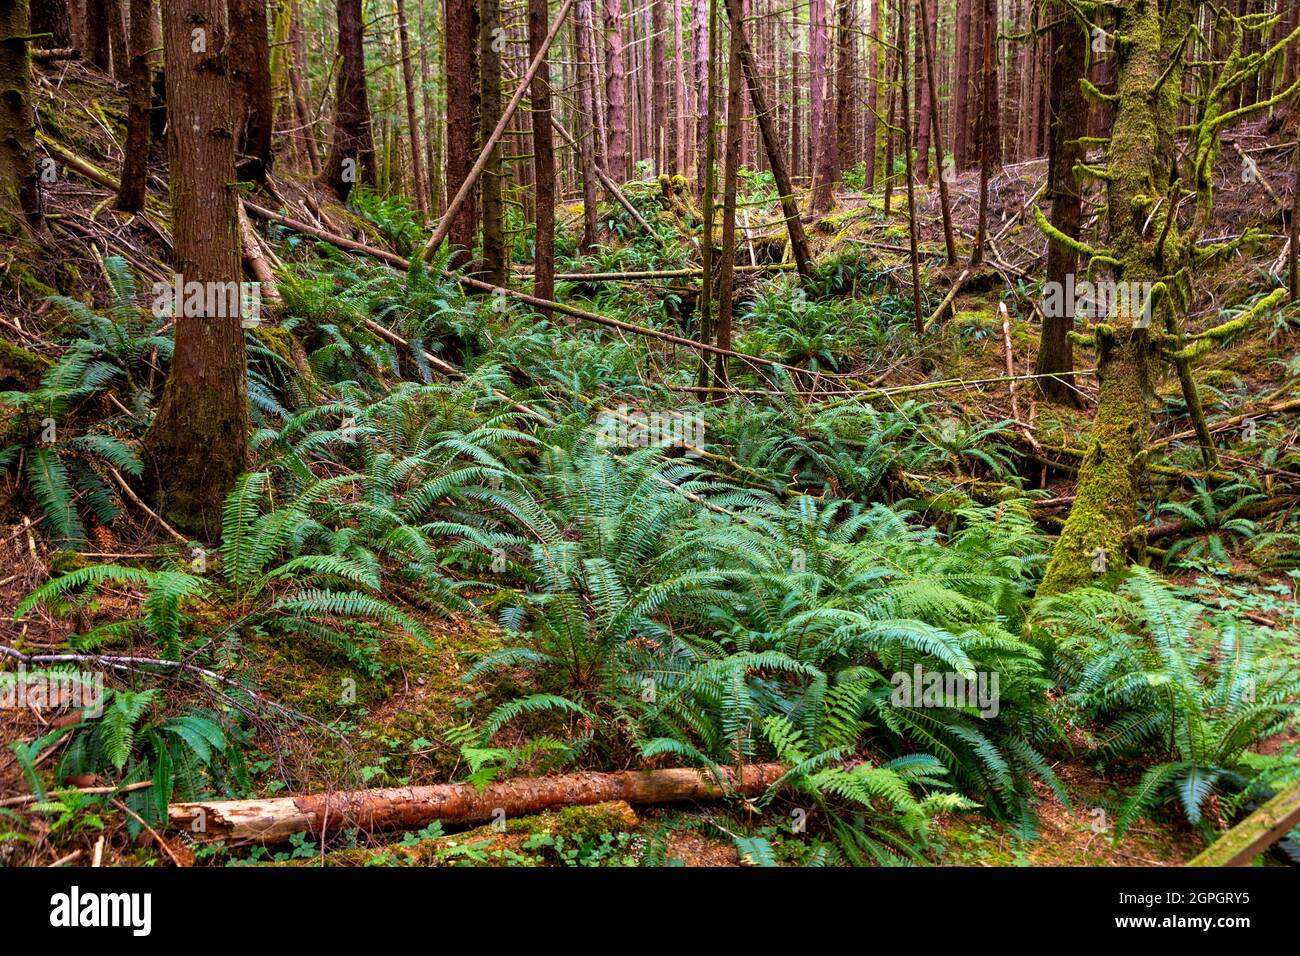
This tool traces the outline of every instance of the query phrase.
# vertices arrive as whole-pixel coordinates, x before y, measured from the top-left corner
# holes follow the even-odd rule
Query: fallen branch
[[[589,772],[495,782],[482,790],[468,783],[367,790],[263,799],[180,803],[169,806],[170,826],[190,831],[196,840],[279,842],[303,831],[317,836],[353,827],[365,830],[417,830],[435,821],[456,825],[532,814],[558,807],[593,804],[621,800],[631,805],[717,799],[733,795],[752,797],[761,794],[785,772],[779,763],[742,766],[739,783],[730,769],[725,789],[706,773],[686,768],[605,773]]]

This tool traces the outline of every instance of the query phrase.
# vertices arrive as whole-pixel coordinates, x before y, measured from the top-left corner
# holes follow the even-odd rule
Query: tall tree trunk
[[[670,0],[650,0],[652,17],[652,51],[650,57],[653,81],[653,100],[652,125],[654,137],[655,174],[663,174],[674,164],[670,156],[668,133],[670,126],[667,119],[668,81],[666,66],[666,53],[664,3]]]
[[[229,0],[232,44],[231,60],[235,82],[241,97],[240,112],[242,119],[237,125],[238,172],[241,178],[262,181],[269,172],[273,163],[272,142],[274,119],[266,0]]]
[[[936,0],[917,0],[917,28],[918,42],[914,55],[918,68],[919,82],[915,85],[918,116],[917,129],[917,160],[919,164],[918,181],[928,183],[930,172],[929,154],[932,146],[936,149],[936,168],[942,168],[942,157],[937,136],[932,138],[931,112],[937,109],[937,98],[932,89],[932,80],[924,67],[935,41],[934,31],[937,12]]]
[[[0,0],[0,235],[19,238],[41,223],[41,199],[36,153],[34,109],[32,99],[31,60],[29,43],[25,38],[32,33],[28,0]]]
[[[555,167],[552,122],[552,105],[549,65],[545,63],[533,81],[530,93],[536,199],[534,275],[533,295],[548,300],[554,299],[555,245]],[[549,21],[547,0],[528,0],[528,32],[530,60],[542,54]]]
[[[970,148],[969,144],[971,71],[970,45],[973,3],[977,2],[982,4],[983,0],[957,0],[955,40],[956,48],[956,60],[952,110],[954,130],[953,145],[955,169],[964,170],[969,166]]]
[[[416,93],[406,11],[405,0],[395,0],[402,65],[405,99],[412,158],[412,170],[418,209],[423,215],[427,215],[430,203],[428,183],[425,175],[424,155],[416,109]]]
[[[810,154],[813,158],[813,170],[814,188],[811,211],[816,215],[825,213],[833,203],[832,153],[834,146],[833,118],[827,94],[827,82],[829,69],[826,8],[826,0],[810,0],[809,10],[810,18]]]
[[[917,232],[919,228],[916,217],[915,191],[916,187],[912,155],[912,113],[910,97],[908,65],[908,4],[905,0],[900,4],[899,17],[899,49],[901,86],[900,92],[906,190],[908,209],[908,227],[915,331],[918,338],[924,333],[925,317],[923,312]]]
[[[1088,110],[1079,82],[1084,73],[1089,37],[1069,14],[1063,3],[1056,11],[1058,18],[1051,31],[1053,50],[1049,98],[1051,121],[1049,133],[1049,193],[1052,205],[1052,226],[1071,239],[1078,239],[1080,232],[1082,204],[1081,190],[1073,171],[1075,164],[1083,159],[1084,151],[1078,140],[1087,133]],[[1077,392],[1072,388],[1073,347],[1067,334],[1074,328],[1074,309],[1067,307],[1068,315],[1046,314],[1056,310],[1045,307],[1035,373],[1042,376],[1061,376],[1036,379],[1043,395],[1051,400],[1078,404]],[[1078,267],[1077,254],[1073,248],[1063,242],[1049,241],[1047,257],[1046,282],[1062,290]]]
[[[950,266],[956,264],[957,253],[953,227],[947,177],[945,173],[944,154],[937,86],[934,63],[934,46],[937,34],[937,26],[930,21],[930,14],[926,4],[919,4],[918,8],[922,17],[922,29],[921,34],[927,81],[929,108],[929,125],[935,147],[941,210],[947,258]]]
[[[126,0],[100,0],[106,8],[113,77],[120,81],[126,81],[128,73],[128,58],[123,4]]]
[[[109,72],[111,68],[110,16],[116,5],[103,0],[88,0],[86,10],[86,48],[83,52],[86,59],[104,72]]]
[[[66,49],[74,46],[71,16],[67,0],[30,0],[31,34],[51,34],[36,41],[38,47],[49,49]]]
[[[605,50],[606,56],[607,149],[605,171],[617,182],[625,182],[630,174],[628,163],[627,78],[622,19],[622,0],[605,0],[604,7]]]
[[[695,134],[696,176],[697,191],[702,194],[707,176],[706,171],[705,147],[708,137],[709,101],[710,97],[708,77],[709,47],[708,42],[709,0],[692,0],[693,63],[697,121]]]
[[[338,41],[340,58],[335,94],[333,143],[322,174],[323,183],[331,188],[339,199],[345,199],[358,181],[373,186],[376,181],[375,157],[367,90],[363,38],[363,13],[361,0],[337,0]]]
[[[446,190],[448,196],[456,194],[468,176],[476,155],[475,145],[478,126],[478,14],[476,4],[468,0],[445,0],[445,55],[446,65],[445,86],[447,98],[446,155]],[[448,235],[452,244],[467,252],[473,252],[477,218],[477,189],[456,212]]]
[[[734,28],[729,31],[728,52],[727,120],[724,159],[722,235],[722,244],[719,268],[719,286],[716,345],[723,349],[730,349],[734,302],[734,279],[735,275],[737,190],[740,155],[742,97],[744,92],[743,71],[740,61],[740,29]],[[720,354],[716,357],[715,386],[726,388],[729,381],[726,356]]]
[[[877,172],[879,83],[880,19],[880,9],[882,0],[870,0],[870,24],[868,42],[868,77],[866,126],[865,171],[865,185],[868,190],[874,188]]]
[[[130,18],[128,100],[128,115],[123,167],[116,208],[128,212],[140,212],[144,206],[148,171],[150,136],[149,128],[152,93],[150,54],[152,47],[152,0],[131,0]]]
[[[583,232],[578,251],[585,255],[591,252],[597,240],[596,140],[595,65],[587,52],[591,44],[592,0],[580,0],[572,34],[578,84],[578,112],[576,129],[583,194]]]
[[[238,102],[230,76],[227,9],[224,0],[170,0],[162,5],[170,116],[187,118],[169,125],[174,261],[179,283],[201,283],[208,291],[238,282],[241,276],[234,142],[231,136]],[[223,502],[246,465],[249,425],[244,336],[239,309],[218,308],[212,315],[211,300],[198,305],[187,296],[178,302],[174,348],[169,374],[156,415],[143,442],[147,474],[161,511],[179,527],[212,541],[220,534]]]
[[[308,107],[303,75],[306,62],[306,54],[301,21],[301,9],[298,0],[290,0],[290,44],[292,53],[289,65],[289,76],[302,143],[307,155],[312,176],[320,175],[321,165],[314,124]]]
[[[994,59],[995,39],[997,30],[996,17],[997,0],[983,0],[983,60],[980,115],[981,139],[979,152],[981,157],[979,207],[974,247],[971,262],[972,268],[983,264],[987,232],[988,206],[988,185],[990,180],[997,126],[995,119],[998,108],[994,93],[996,70]]]
[[[855,30],[854,6],[852,0],[837,0],[836,61],[836,146],[832,169],[832,178],[838,181],[845,169],[853,165],[854,114],[853,101],[853,57]]]
[[[501,56],[506,46],[506,34],[500,23],[499,0],[479,0],[480,28],[479,40],[480,90],[479,143],[486,143],[499,122],[502,112],[502,81]],[[502,169],[500,147],[492,147],[480,181],[482,224],[482,263],[483,279],[495,285],[504,285],[506,281],[506,248],[504,232],[504,208],[502,200]]]
[[[702,164],[701,181],[703,220],[701,242],[701,285],[698,303],[699,323],[699,342],[712,344],[715,321],[713,297],[714,275],[715,170],[716,126],[715,120],[716,98],[711,94],[716,85],[716,63],[711,57],[707,65],[708,74],[702,99],[705,110],[704,140],[701,145]],[[708,48],[712,51],[717,49],[718,29],[717,0],[708,0]],[[699,357],[698,384],[701,388],[709,387],[711,373],[708,355],[702,352]]]
[[[672,25],[674,40],[675,72],[673,77],[674,99],[673,141],[674,147],[671,171],[676,175],[685,175],[687,170],[687,109],[686,74],[684,52],[685,42],[682,26],[682,0],[668,0],[672,9]]]

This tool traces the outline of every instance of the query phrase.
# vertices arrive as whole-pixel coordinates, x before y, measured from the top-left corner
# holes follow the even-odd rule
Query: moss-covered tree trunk
[[[230,315],[229,298],[205,293],[241,279],[233,130],[237,102],[228,64],[225,0],[168,0],[163,4],[165,57],[168,71],[169,141],[175,270],[180,281],[205,291],[202,304],[187,296],[178,304],[174,352],[162,399],[143,443],[148,477],[162,512],[181,528],[211,540],[219,535],[223,502],[246,463],[249,425],[244,338],[238,309]]]
[[[239,168],[240,178],[261,181],[270,171],[273,160],[272,148],[274,112],[268,33],[267,0],[230,0],[230,11],[233,48],[234,77],[241,100],[241,113],[237,146],[240,153]]]
[[[1163,275],[1186,275],[1182,268],[1191,253],[1173,221],[1148,230],[1147,221],[1174,177],[1176,120],[1184,69],[1181,42],[1188,28],[1193,0],[1168,0],[1163,13],[1153,0],[1127,0],[1117,5],[1116,35],[1121,37],[1114,123],[1104,169],[1095,170],[1107,182],[1107,247],[1104,251],[1076,248],[1112,271],[1114,280],[1130,290],[1159,284]],[[1120,295],[1103,323],[1094,327],[1101,387],[1091,440],[1081,466],[1075,500],[1042,583],[1039,594],[1058,593],[1114,576],[1144,550],[1145,534],[1139,522],[1138,497],[1144,476],[1153,366],[1156,356],[1146,303],[1140,295]],[[1161,307],[1172,308],[1186,296],[1166,294]]]
[[[0,235],[20,236],[26,233],[27,227],[40,225],[41,203],[35,141],[35,125],[31,90],[31,61],[28,37],[30,33],[30,12],[27,0],[0,0]]]

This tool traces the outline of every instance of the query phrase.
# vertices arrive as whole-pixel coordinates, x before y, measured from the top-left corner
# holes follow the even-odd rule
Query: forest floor
[[[265,695],[320,724],[251,723],[249,764],[255,793],[273,795],[292,780],[295,793],[462,780],[469,772],[454,732],[474,712],[511,697],[512,681],[463,683],[470,658],[501,646],[501,630],[490,621],[402,606],[432,634],[428,644],[390,633],[378,649],[383,669],[370,677],[344,671],[337,657],[301,654],[296,639],[260,633],[240,647],[241,667]],[[111,209],[111,190],[95,172],[119,168],[123,94],[77,63],[42,72],[38,106],[41,131],[60,172],[45,194],[57,257],[14,246],[0,260],[4,339],[36,354],[58,356],[45,334],[55,316],[48,297],[60,293],[103,308],[111,301],[102,260],[110,254],[124,257],[145,283],[169,280],[165,165],[155,165],[147,214],[127,218]],[[1044,187],[1045,161],[1005,167],[990,183],[990,265],[967,280],[948,320],[912,352],[858,354],[854,375],[878,388],[906,387],[947,379],[981,383],[922,395],[959,422],[1004,423],[1012,419],[1010,386],[999,381],[1009,362],[1020,372],[1032,371],[1038,339],[1032,278],[1041,275],[1046,243],[1029,213]],[[750,811],[702,803],[689,809],[607,807],[521,822],[504,834],[481,829],[419,841],[360,835],[358,848],[330,847],[330,862],[594,864],[676,860],[691,866],[732,866],[742,862],[733,831],[754,826]],[[1143,769],[1103,771],[1084,751],[1067,746],[1051,761],[1071,800],[1068,807],[1039,784],[1038,837],[1024,840],[1013,825],[978,812],[942,815],[925,856],[947,865],[1178,865],[1204,848],[1201,835],[1174,813],[1143,817],[1121,841],[1111,840],[1107,821]],[[1188,332],[1217,324],[1223,311],[1276,282],[1283,266],[1284,216],[1274,197],[1289,190],[1287,133],[1263,122],[1232,137],[1258,166],[1258,177],[1243,176],[1241,155],[1230,146],[1220,153],[1215,222],[1226,237],[1257,226],[1268,235],[1257,247],[1200,275]],[[1257,328],[1200,361],[1197,371],[1211,421],[1222,421],[1223,470],[1256,481],[1265,493],[1298,477],[1241,440],[1241,414],[1294,398],[1295,350],[1300,321]],[[130,501],[116,522],[90,527],[91,546],[75,553],[52,546],[16,474],[0,481],[0,622],[9,622],[17,603],[58,572],[98,561],[147,562],[170,544],[150,515]],[[895,188],[887,214],[881,195],[840,190],[832,213],[808,223],[819,262],[863,253],[877,265],[891,296],[911,299],[905,190]],[[1171,578],[1214,605],[1238,609],[1288,642],[1283,651],[1299,663],[1297,577],[1282,567],[1259,568],[1236,553],[1229,568],[1180,570]],[[67,619],[39,606],[19,624],[0,623],[0,629],[30,652],[63,646],[71,633],[136,615],[143,595],[126,587],[102,590],[96,601]],[[1041,402],[1028,381],[1019,383],[1024,419],[1018,427],[1045,448],[1076,449],[1085,443],[1096,395],[1095,378],[1078,374],[1079,409]],[[1073,491],[1072,471],[1050,453],[1020,450],[1025,487],[1040,492],[1036,514],[1046,535],[1065,516]],[[1167,443],[1165,465],[1192,473],[1200,467],[1173,376],[1160,383],[1152,441]],[[381,230],[302,183],[284,177],[276,182],[286,206],[313,210],[367,244],[386,245]],[[758,826],[781,862],[815,863],[779,799]],[[283,852],[243,848],[199,849],[198,862],[314,862],[322,850],[304,839]],[[952,184],[954,221],[960,238],[974,235],[979,173],[969,171]],[[937,189],[919,190],[920,241],[927,260],[943,258]],[[36,739],[66,719],[32,710],[0,716],[5,741]],[[144,835],[136,845],[112,839],[106,863],[161,860],[159,843]],[[769,230],[739,248],[739,262],[761,262],[783,246],[782,235]],[[0,750],[0,796],[26,792],[21,768],[8,747]],[[962,268],[939,266],[924,273],[928,305],[935,306]],[[32,385],[32,371],[0,351],[0,390]],[[1294,411],[1278,419],[1274,448],[1294,449],[1300,422]],[[41,844],[48,863],[64,848],[94,842],[88,830]],[[627,289],[629,314],[656,304],[660,291]],[[955,482],[976,498],[988,489],[973,471]],[[740,310],[762,292],[762,279],[744,278]],[[1008,360],[997,303],[1008,303],[1012,354]],[[1296,747],[1291,733],[1260,744],[1261,754]],[[602,292],[568,300],[600,313]],[[269,232],[287,260],[298,239]],[[354,680],[355,698],[340,704],[341,681]],[[629,194],[654,196],[656,183],[629,186]],[[126,826],[119,816],[108,823],[110,834]],[[749,215],[774,217],[773,207]],[[169,838],[174,853],[190,852]]]

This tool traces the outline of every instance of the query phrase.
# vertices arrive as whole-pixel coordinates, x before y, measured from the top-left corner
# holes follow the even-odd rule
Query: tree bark
[[[449,196],[458,193],[468,177],[474,161],[476,133],[478,126],[478,6],[470,0],[445,0],[445,86],[447,99],[446,154],[446,188]],[[467,252],[473,250],[477,220],[477,190],[472,183],[466,200],[446,219],[450,219],[449,237],[452,244]]]
[[[308,159],[310,171],[313,177],[320,175],[322,169],[316,137],[315,128],[307,103],[306,92],[302,74],[306,60],[305,46],[303,38],[300,6],[297,0],[290,0],[290,39],[291,55],[288,69],[295,111],[299,127],[299,135]]]
[[[868,59],[865,167],[865,185],[868,190],[873,189],[876,181],[878,141],[878,94],[880,7],[882,0],[870,0],[870,25],[868,41]]]
[[[785,769],[779,764],[744,765],[739,780],[730,769],[725,790],[709,775],[693,769],[669,769],[604,773],[589,772],[494,782],[482,790],[471,784],[448,784],[261,799],[171,804],[168,815],[171,827],[188,831],[195,840],[250,840],[266,843],[283,842],[296,833],[329,834],[353,827],[369,830],[417,830],[436,820],[451,825],[482,822],[503,815],[508,819],[563,806],[584,806],[615,800],[640,804],[719,799],[731,795],[757,797],[780,778]]]
[[[997,0],[983,0],[983,63],[981,89],[980,130],[980,182],[979,207],[971,266],[978,268],[983,262],[987,232],[988,192],[996,133],[995,119],[998,107],[994,94],[996,67],[994,60],[995,39],[997,30],[996,16]]]
[[[502,167],[499,147],[492,141],[493,133],[502,119],[502,81],[501,54],[505,51],[506,35],[501,25],[499,0],[478,0],[480,22],[479,43],[480,87],[479,139],[486,157],[479,179],[482,226],[482,247],[481,268],[484,280],[496,285],[504,285],[506,281],[506,245],[504,231],[504,208],[502,200]]]
[[[931,22],[928,4],[920,3],[918,8],[922,17],[922,38],[927,82],[929,106],[929,124],[935,149],[941,209],[947,258],[949,266],[956,265],[957,256],[947,178],[945,174],[944,153],[934,61],[934,45],[936,37],[937,26]]]
[[[357,181],[373,186],[375,182],[375,159],[366,81],[363,38],[363,13],[361,0],[337,0],[338,41],[340,61],[336,86],[333,143],[322,174],[322,180],[340,200],[345,200]]]
[[[687,125],[686,118],[687,110],[686,77],[684,50],[685,43],[682,26],[682,0],[669,0],[672,10],[672,24],[674,40],[675,74],[673,78],[674,96],[673,138],[672,173],[676,175],[685,175],[688,166],[687,155]]]
[[[164,6],[164,39],[170,116],[187,118],[169,125],[174,260],[178,281],[201,283],[209,289],[241,279],[234,141],[230,135],[237,105],[228,62],[227,10],[224,0],[169,0]],[[223,502],[246,465],[249,424],[244,337],[239,308],[231,315],[228,308],[213,309],[187,300],[178,302],[174,349],[169,374],[156,415],[143,441],[146,473],[162,514],[180,528],[213,541],[220,533]],[[202,50],[195,50],[196,37],[202,37]]]
[[[152,102],[152,80],[150,64],[150,53],[152,46],[152,0],[131,0],[129,49],[128,106],[127,127],[121,185],[116,204],[117,209],[128,212],[140,212],[144,206],[148,171],[150,136],[150,113]]]
[[[41,225],[42,205],[36,154],[35,121],[32,92],[30,45],[25,38],[31,34],[30,13],[27,0],[0,0],[0,234],[18,238]]]
[[[549,64],[545,58],[545,43],[549,13],[547,0],[528,0],[528,33],[530,58],[542,57],[542,66],[534,80],[530,92],[536,198],[534,272],[533,294],[544,299],[554,299],[555,245],[555,181],[556,177],[552,123],[552,105]]]
[[[696,111],[695,144],[696,168],[695,172],[697,192],[702,195],[706,179],[705,145],[708,137],[708,107],[710,95],[708,77],[709,46],[708,41],[709,0],[692,0],[693,62]]]
[[[606,65],[607,140],[605,170],[616,182],[625,182],[629,176],[628,160],[627,81],[622,20],[622,0],[604,0],[604,30]]]
[[[719,291],[716,326],[717,330],[716,341],[719,348],[730,350],[734,300],[734,287],[736,248],[736,236],[737,188],[741,146],[741,126],[740,117],[744,90],[743,71],[740,61],[740,29],[733,27],[729,33],[727,120],[724,159],[722,233],[722,247],[719,268]],[[726,356],[717,355],[715,365],[715,386],[726,389],[729,381]]]
[[[595,67],[587,52],[591,44],[591,0],[579,0],[572,36],[577,74],[578,98],[578,126],[576,130],[583,195],[583,231],[578,250],[584,255],[591,252],[597,241],[596,142]]]
[[[810,0],[810,56],[809,71],[810,93],[810,154],[813,158],[814,187],[811,210],[814,215],[825,213],[833,204],[833,178],[834,120],[827,95],[829,67],[826,8],[826,0]]]
[[[416,93],[405,4],[405,0],[396,0],[397,21],[401,54],[404,89],[412,158],[412,169],[415,186],[417,206],[422,215],[428,215],[430,202],[430,192],[425,170],[423,149],[416,109]]]
[[[853,164],[852,145],[854,137],[852,93],[853,89],[853,60],[855,19],[852,0],[837,0],[836,63],[836,93],[835,150],[832,167],[832,179],[839,180],[844,170]]]
[[[274,112],[270,66],[270,54],[266,0],[229,0],[232,41],[231,59],[235,82],[241,97],[240,118],[237,128],[238,173],[240,178],[261,182],[269,173],[273,162],[272,147]]]
[[[1088,111],[1079,82],[1084,75],[1088,36],[1073,19],[1063,3],[1055,12],[1058,18],[1051,32],[1053,50],[1049,97],[1051,120],[1049,131],[1049,192],[1052,204],[1052,225],[1069,238],[1077,239],[1080,233],[1082,202],[1081,190],[1074,173],[1074,165],[1083,159],[1084,152],[1078,140],[1086,134]],[[1035,379],[1041,392],[1049,400],[1078,404],[1077,392],[1072,387],[1073,347],[1068,335],[1074,326],[1074,314],[1071,308],[1069,315],[1044,315],[1034,373],[1041,376],[1061,376]],[[1077,254],[1073,248],[1061,242],[1049,241],[1047,257],[1046,281],[1064,288],[1068,279],[1078,268]]]
[[[85,19],[86,27],[86,48],[84,52],[88,61],[106,73],[111,71],[111,47],[109,17],[113,6],[103,0],[88,0]]]
[[[67,0],[32,0],[30,6],[31,34],[42,34],[47,33],[52,35],[36,41],[38,47],[46,49],[67,49],[75,46],[69,8]]]

